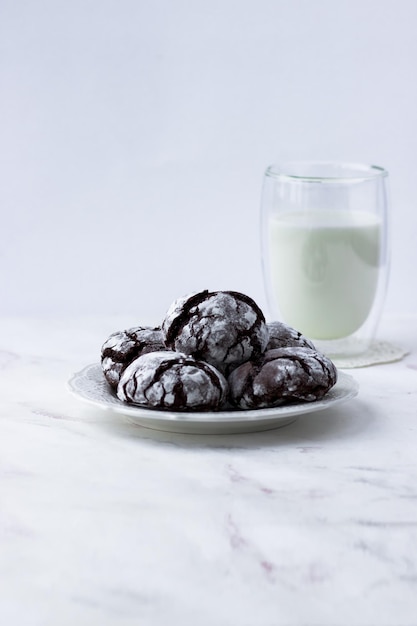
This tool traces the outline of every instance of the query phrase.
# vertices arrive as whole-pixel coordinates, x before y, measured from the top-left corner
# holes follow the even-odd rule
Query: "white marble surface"
[[[69,395],[64,384],[72,372],[98,359],[100,345],[111,331],[146,320],[120,319],[2,319],[0,337],[0,623],[9,626],[106,625],[321,626],[416,626],[417,619],[417,316],[384,321],[379,336],[407,346],[411,353],[401,362],[348,371],[361,383],[359,397],[332,410],[300,417],[294,424],[274,431],[234,436],[181,435],[154,431],[131,425],[115,414],[88,407]]]

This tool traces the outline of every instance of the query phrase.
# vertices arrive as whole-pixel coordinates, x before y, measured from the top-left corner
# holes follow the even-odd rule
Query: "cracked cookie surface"
[[[311,402],[322,398],[334,385],[337,381],[337,369],[329,358],[315,350],[304,347],[291,347],[269,350],[256,361],[244,363],[232,372],[228,379],[229,391],[229,399],[233,406],[242,409],[252,409],[279,406],[294,401],[304,401]]]
[[[117,390],[117,396],[122,401],[148,408],[182,411],[215,411],[221,409],[226,401],[227,393],[227,383],[222,374],[209,364],[195,359],[188,355],[170,351],[161,351],[142,355],[135,360],[123,371]]]
[[[243,362],[257,358],[265,351],[268,341],[268,331],[264,316],[260,308],[250,297],[235,291],[221,291],[209,292],[208,290],[180,298],[171,305],[162,324],[162,329],[167,347],[186,353],[211,364],[226,375]]]
[[[118,331],[110,335],[101,348],[101,362],[103,373],[107,381],[113,389],[116,389],[123,371],[133,360],[142,354],[166,349],[160,327],[148,327],[140,326],[121,331]]]
[[[282,322],[278,321],[267,323],[269,334],[268,344],[266,350],[288,347],[307,347],[313,349],[315,349],[313,342],[291,326],[289,326]]]

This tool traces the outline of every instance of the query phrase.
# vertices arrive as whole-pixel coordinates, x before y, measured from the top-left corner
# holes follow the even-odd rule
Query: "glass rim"
[[[362,182],[382,177],[388,176],[388,171],[379,165],[339,161],[311,161],[307,160],[297,161],[294,160],[270,165],[265,172],[265,176],[282,180],[295,182],[336,183],[343,183]],[[290,170],[302,169],[304,167],[331,168],[338,169],[338,175],[311,175],[300,173],[292,173]]]

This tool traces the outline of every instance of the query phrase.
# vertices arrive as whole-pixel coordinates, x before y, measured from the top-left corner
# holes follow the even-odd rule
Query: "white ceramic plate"
[[[100,364],[91,364],[72,376],[68,383],[70,391],[82,400],[101,408],[122,414],[138,425],[154,429],[175,432],[197,434],[227,434],[262,431],[281,427],[290,424],[300,415],[330,408],[355,397],[358,392],[358,384],[354,378],[342,372],[338,373],[338,382],[326,395],[323,399],[313,402],[301,402],[274,408],[239,411],[205,412],[179,412],[142,408],[122,403],[113,392],[103,376]]]

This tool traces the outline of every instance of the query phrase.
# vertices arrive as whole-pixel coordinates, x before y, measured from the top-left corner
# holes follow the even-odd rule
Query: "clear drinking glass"
[[[268,167],[265,173],[262,197],[261,216],[263,273],[271,317],[289,324],[313,340],[318,349],[334,358],[351,356],[365,352],[373,340],[384,302],[389,270],[388,228],[388,174],[385,169],[373,165],[327,162],[289,162]]]

